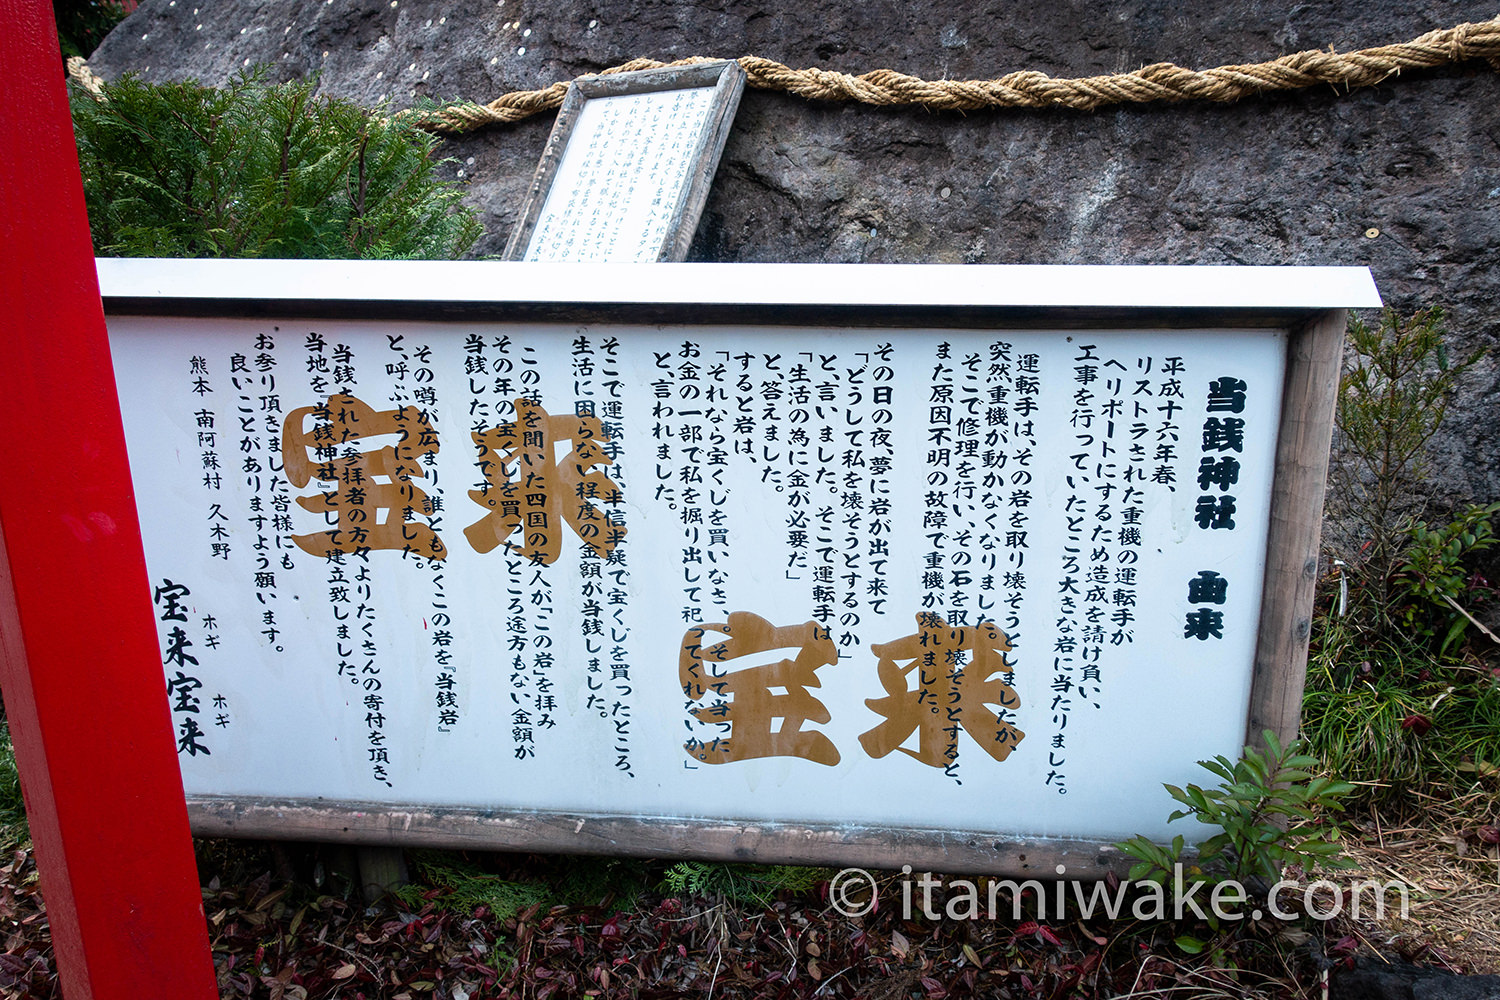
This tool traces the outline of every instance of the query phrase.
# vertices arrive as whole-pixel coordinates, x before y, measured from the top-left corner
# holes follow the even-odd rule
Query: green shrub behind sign
[[[113,256],[337,258],[457,258],[470,248],[481,232],[473,211],[461,205],[458,187],[435,173],[437,138],[346,100],[315,96],[312,80],[266,86],[249,74],[220,89],[189,83],[149,84],[129,76],[106,86],[99,100],[77,89],[73,101],[75,130],[96,253]]]

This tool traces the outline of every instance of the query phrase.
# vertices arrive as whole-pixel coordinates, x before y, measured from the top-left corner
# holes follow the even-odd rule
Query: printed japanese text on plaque
[[[1011,831],[1023,835],[1102,838],[1168,833],[1161,782],[1190,780],[1193,759],[1239,750],[1258,623],[1286,337],[1282,331],[916,331],[115,318],[110,324],[178,747],[188,793]],[[1189,690],[1196,709],[1157,722]]]
[[[701,135],[708,127],[716,90],[712,86],[591,98],[583,103],[522,259],[532,261],[656,262],[693,170],[698,164]]]

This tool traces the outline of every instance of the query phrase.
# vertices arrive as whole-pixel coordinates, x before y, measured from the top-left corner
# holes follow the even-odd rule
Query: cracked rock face
[[[1496,342],[1500,325],[1500,75],[1480,62],[1401,78],[1344,96],[1329,87],[1220,105],[1155,105],[1087,113],[1030,111],[950,114],[807,101],[781,94],[746,91],[694,245],[692,259],[732,261],[1051,263],[1341,264],[1370,266],[1386,302],[1405,309],[1435,303],[1447,309],[1455,351]],[[487,100],[641,57],[764,55],[787,64],[858,72],[884,67],[928,78],[989,78],[1020,69],[1083,77],[1165,60],[1195,68],[1268,59],[1302,48],[1366,48],[1496,14],[1477,0],[1179,3],[1139,0],[1104,6],[1071,0],[1040,6],[993,2],[737,3],[670,0],[442,2],[429,0],[271,0],[256,6],[192,0],[147,0],[104,43],[89,62],[106,79],[131,70],[150,80],[190,77],[217,84],[249,65],[270,64],[273,78],[319,73],[323,90],[368,103],[408,104],[416,95]],[[446,148],[487,228],[477,254],[502,250],[550,128],[551,115],[449,141]],[[1500,464],[1494,461],[1500,381],[1494,358],[1475,368],[1436,445],[1434,482],[1444,503],[1500,498]]]

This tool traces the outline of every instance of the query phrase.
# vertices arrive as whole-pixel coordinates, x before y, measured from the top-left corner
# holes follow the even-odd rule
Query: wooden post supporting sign
[[[0,0],[0,59],[9,80],[0,111],[0,313],[4,318],[4,360],[0,364],[0,394],[15,433],[0,468],[0,672],[64,995],[70,1000],[130,1000],[147,995],[202,1000],[217,996],[140,539],[52,11],[44,0]]]

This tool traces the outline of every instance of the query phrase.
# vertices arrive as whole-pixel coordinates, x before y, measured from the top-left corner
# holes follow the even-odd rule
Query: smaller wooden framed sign
[[[571,83],[503,257],[508,261],[631,262],[684,261],[745,84],[745,72],[731,60],[583,78]]]

